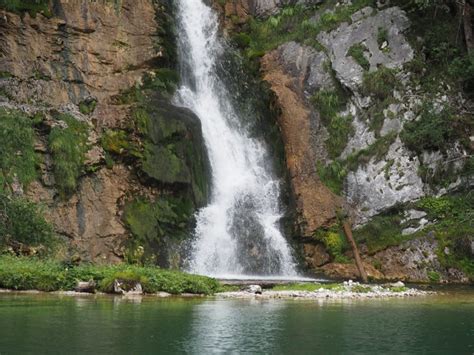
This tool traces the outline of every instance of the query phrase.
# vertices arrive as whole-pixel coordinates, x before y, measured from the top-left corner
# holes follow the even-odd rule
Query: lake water
[[[161,299],[150,296],[132,299],[108,296],[71,296],[44,294],[0,294],[0,354],[19,353],[60,353],[64,354],[85,353],[122,353],[132,354],[155,353],[196,353],[203,354],[216,352],[231,353],[329,353],[394,354],[409,353],[474,354],[474,293],[472,288],[442,295],[405,299],[324,301],[310,300],[237,300],[206,298],[173,298]]]

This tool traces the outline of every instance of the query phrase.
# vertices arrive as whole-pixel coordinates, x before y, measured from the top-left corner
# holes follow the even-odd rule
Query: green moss
[[[177,154],[175,150],[175,146],[171,144],[167,146],[158,146],[151,144],[147,144],[145,147],[142,169],[148,176],[157,180],[163,183],[190,183],[190,174],[188,169],[184,162]]]
[[[54,172],[55,182],[61,197],[65,198],[73,192],[74,192],[77,186],[77,181],[83,170],[83,166],[85,158],[85,154],[88,149],[87,143],[88,135],[88,127],[86,123],[78,121],[73,117],[69,115],[59,115],[57,119],[64,122],[68,127],[63,128],[58,125],[52,129],[49,135],[49,146],[53,159]]]
[[[20,290],[28,290],[33,289],[45,291],[68,290],[73,290],[78,280],[88,281],[93,280],[97,284],[100,291],[109,292],[111,282],[116,279],[123,279],[131,281],[141,281],[144,293],[168,292],[174,294],[186,293],[205,294],[214,294],[221,285],[214,279],[202,276],[186,274],[176,271],[164,270],[153,266],[142,267],[134,265],[94,265],[86,264],[77,266],[65,265],[56,261],[31,258],[20,258],[3,255],[0,259],[0,288],[6,288]]]
[[[36,166],[38,159],[34,149],[35,133],[32,126],[32,120],[22,113],[18,111],[11,111],[0,108],[0,191],[7,189],[16,177],[21,184],[25,186],[37,178]]]
[[[7,79],[13,77],[13,74],[9,72],[5,71],[0,71],[0,79]]]
[[[109,153],[114,155],[123,156],[129,156],[137,158],[142,158],[143,154],[134,142],[132,141],[129,133],[123,130],[106,130],[101,138],[101,144],[104,150]]]
[[[130,230],[133,236],[129,244],[130,251],[134,254],[140,245],[144,250],[143,261],[154,252],[154,247],[164,240],[162,238],[169,238],[177,240],[185,239],[188,235],[193,211],[193,206],[189,199],[183,199],[167,196],[163,196],[154,201],[142,198],[131,201],[125,206],[123,218],[125,223]]]
[[[348,50],[347,55],[352,57],[363,69],[368,71],[370,68],[370,64],[364,53],[368,52],[366,46],[361,43],[359,43],[352,45]]]
[[[34,203],[22,198],[13,198],[1,193],[0,194],[0,245],[8,245],[13,241],[19,242],[27,245],[34,246],[42,245],[46,247],[51,247],[54,241],[54,236],[52,226],[44,219],[42,210]]]

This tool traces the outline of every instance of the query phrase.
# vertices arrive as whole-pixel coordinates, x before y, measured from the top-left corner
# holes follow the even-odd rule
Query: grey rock
[[[289,42],[280,46],[277,50],[279,54],[280,61],[284,68],[286,73],[297,79],[302,84],[301,87],[305,91],[306,96],[310,96],[320,89],[332,89],[334,84],[331,77],[325,67],[325,64],[329,59],[324,52],[320,52],[311,47],[302,45],[295,42]]]
[[[332,62],[332,66],[336,73],[337,78],[346,86],[356,93],[361,84],[364,70],[351,56],[347,56],[347,52],[352,45],[362,43],[367,47],[368,53],[367,58],[370,64],[370,70],[375,70],[380,64],[389,68],[398,68],[413,58],[413,51],[406,39],[403,33],[409,26],[409,21],[404,12],[399,7],[391,7],[372,16],[368,16],[372,10],[365,8],[354,14],[352,18],[359,19],[350,25],[346,23],[341,24],[337,29],[329,33],[319,33],[318,39],[328,50],[329,56]],[[377,42],[377,37],[379,28],[386,29],[390,51],[381,51]]]
[[[142,286],[139,282],[135,281],[127,280],[122,280],[116,279],[114,280],[113,289],[114,293],[118,294],[127,295],[139,295],[143,294],[143,290]]]
[[[90,293],[94,293],[95,291],[96,283],[92,280],[90,280],[86,282],[84,281],[77,281],[77,283],[74,289],[77,292]]]
[[[422,179],[418,176],[419,162],[417,158],[410,158],[410,154],[402,144],[398,137],[390,147],[384,160],[379,161],[374,157],[365,165],[359,166],[356,171],[351,172],[348,174],[344,191],[348,201],[357,207],[358,213],[356,220],[357,225],[365,222],[371,217],[399,203],[403,203],[409,201],[425,196]]]
[[[247,292],[255,294],[262,294],[262,287],[259,285],[250,285],[246,287],[245,290]]]
[[[404,287],[405,285],[402,281],[398,281],[394,283],[391,283],[390,286],[392,287]]]

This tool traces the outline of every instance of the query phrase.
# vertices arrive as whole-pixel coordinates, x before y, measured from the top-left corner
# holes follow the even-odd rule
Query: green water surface
[[[273,353],[302,354],[474,354],[474,294],[472,290],[449,293],[443,295],[404,299],[352,301],[246,300],[226,300],[210,298],[172,298],[162,299],[149,296],[129,299],[109,296],[65,296],[56,295],[0,294],[0,354],[21,353],[50,353],[65,354],[88,353],[100,354],[111,353],[136,354],[169,353]]]

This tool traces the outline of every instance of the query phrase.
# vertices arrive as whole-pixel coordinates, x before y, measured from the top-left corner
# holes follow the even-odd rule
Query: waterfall
[[[252,138],[232,104],[225,86],[216,71],[217,59],[225,48],[218,35],[218,19],[214,11],[200,0],[177,0],[177,12],[178,50],[181,72],[181,86],[176,95],[175,99],[178,104],[189,108],[199,117],[212,171],[212,192],[209,205],[199,210],[197,216],[196,237],[189,268],[191,272],[213,276],[224,277],[251,275],[274,276],[296,276],[295,266],[290,249],[279,228],[281,213],[279,198],[280,192],[279,181],[273,176],[270,159],[264,144],[256,138]]]

